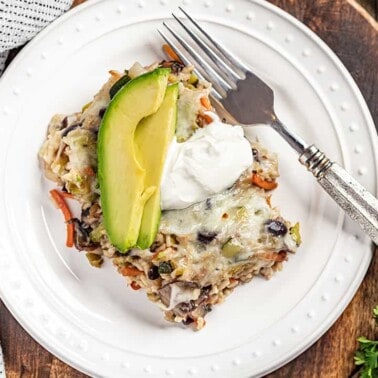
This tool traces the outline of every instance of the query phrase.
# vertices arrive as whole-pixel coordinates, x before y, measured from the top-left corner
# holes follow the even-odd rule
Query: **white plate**
[[[280,10],[262,1],[229,0],[215,1],[137,1],[107,0],[89,2],[61,18],[42,33],[21,52],[1,80],[0,91],[1,236],[0,245],[0,293],[7,306],[27,331],[56,356],[82,371],[94,376],[127,377],[162,376],[235,377],[257,376],[277,368],[301,353],[323,334],[337,318],[351,299],[364,276],[371,258],[370,242],[338,209],[297,161],[294,153],[269,129],[253,129],[268,147],[279,152],[281,176],[274,203],[280,206],[285,217],[301,221],[304,241],[299,251],[271,281],[257,279],[239,289],[209,315],[206,328],[198,333],[164,322],[161,312],[140,293],[129,290],[109,262],[101,271],[91,268],[83,255],[64,247],[65,229],[61,215],[51,204],[48,194],[49,186],[42,177],[36,157],[50,118],[56,112],[73,112],[89,101],[106,79],[108,69],[123,69],[138,60],[146,64],[163,57],[156,28],[181,3],[272,85],[277,95],[277,111],[283,120],[307,140],[316,143],[333,158],[341,163],[369,189],[376,193],[377,157],[373,124],[361,95],[347,71],[328,48],[304,26]]]

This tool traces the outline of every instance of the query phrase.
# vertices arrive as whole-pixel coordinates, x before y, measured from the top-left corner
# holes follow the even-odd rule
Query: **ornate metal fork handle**
[[[329,158],[314,145],[306,146],[305,142],[291,131],[277,118],[273,115],[273,120],[271,125],[299,154],[299,159],[300,163],[306,166],[308,170],[312,173],[319,183],[324,189],[345,212],[357,223],[358,223],[365,233],[378,245],[378,200],[360,184],[344,169],[334,162],[331,162]]]
[[[378,246],[378,200],[360,184],[344,169],[336,163],[332,162],[315,146],[311,145],[300,155],[299,160],[316,177],[319,183],[335,201],[363,230],[373,241]]]
[[[230,123],[249,125],[256,123],[263,123],[268,124],[280,134],[299,155],[299,160],[315,177],[319,183],[335,201],[352,219],[358,223],[367,235],[378,245],[378,200],[371,194],[348,173],[336,163],[332,162],[315,146],[306,144],[304,140],[298,136],[284,125],[275,114],[274,107],[274,94],[272,89],[252,72],[248,67],[211,36],[184,10],[180,8],[192,28],[173,14],[173,17],[188,35],[193,43],[189,43],[164,22],[166,28],[179,44],[175,42],[163,32],[159,31],[164,40],[169,44],[185,64],[196,63],[196,72],[201,79],[208,78],[213,84],[212,96],[216,110],[222,113]],[[250,102],[251,97],[256,101]]]

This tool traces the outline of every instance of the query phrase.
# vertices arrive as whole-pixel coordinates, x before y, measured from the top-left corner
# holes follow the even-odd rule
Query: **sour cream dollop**
[[[216,115],[210,114],[213,120],[209,125],[196,131],[187,141],[180,143],[174,138],[168,150],[164,168],[161,186],[161,205],[163,210],[182,209],[201,201],[232,186],[244,170],[252,165],[253,159],[250,143],[244,136],[244,132],[242,126],[232,126],[221,122]]]

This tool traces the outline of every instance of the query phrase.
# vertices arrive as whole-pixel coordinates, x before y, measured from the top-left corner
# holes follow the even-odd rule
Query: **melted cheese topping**
[[[285,249],[286,237],[275,237],[267,232],[265,225],[268,220],[279,217],[278,211],[267,204],[265,193],[261,190],[252,187],[247,189],[233,189],[212,197],[205,201],[185,209],[164,212],[161,219],[160,232],[188,237],[189,242],[193,245],[193,251],[198,250],[200,254],[206,249],[219,252],[224,245],[231,240],[241,248],[230,257],[229,253],[223,255],[232,261],[245,260],[255,253],[261,251],[279,251]]]

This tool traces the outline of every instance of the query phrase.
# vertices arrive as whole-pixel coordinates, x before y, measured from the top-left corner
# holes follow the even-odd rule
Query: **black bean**
[[[187,319],[182,320],[182,323],[185,325],[189,325],[193,323],[195,321],[190,317],[185,318]]]
[[[178,73],[184,68],[184,64],[180,63],[182,62],[174,61],[171,66],[171,69],[173,73]]]
[[[201,288],[201,292],[200,296],[203,296],[208,295],[212,288],[212,285],[209,285]]]
[[[202,243],[204,244],[208,244],[213,240],[214,240],[217,235],[217,233],[213,232],[198,232],[197,236],[197,240]]]
[[[164,261],[160,263],[158,269],[159,274],[170,274],[173,270],[173,268],[170,262],[166,262]]]
[[[75,225],[76,231],[79,231],[85,238],[89,238],[89,233],[93,230],[83,222],[76,218],[72,218],[66,223],[73,224]]]
[[[159,272],[159,268],[157,267],[158,266],[152,265],[150,269],[148,271],[148,278],[151,280],[155,280],[159,278],[160,276]]]
[[[286,225],[280,221],[276,220],[268,220],[265,224],[267,232],[268,232],[275,236],[282,236],[286,234],[288,230],[287,229]]]
[[[99,117],[102,118],[103,118],[104,115],[106,111],[106,108],[101,108],[99,111]]]
[[[185,66],[184,64],[178,61],[168,61],[162,60],[164,61],[160,62],[160,66],[164,68],[171,68],[171,71],[176,74],[180,72]]]
[[[75,247],[79,250],[92,250],[96,248],[99,244],[92,241],[91,242],[90,236],[89,236],[92,230],[92,228],[88,225],[76,218],[72,218],[72,219],[67,222],[67,223],[75,225],[74,226],[74,232],[75,240],[74,238]]]

